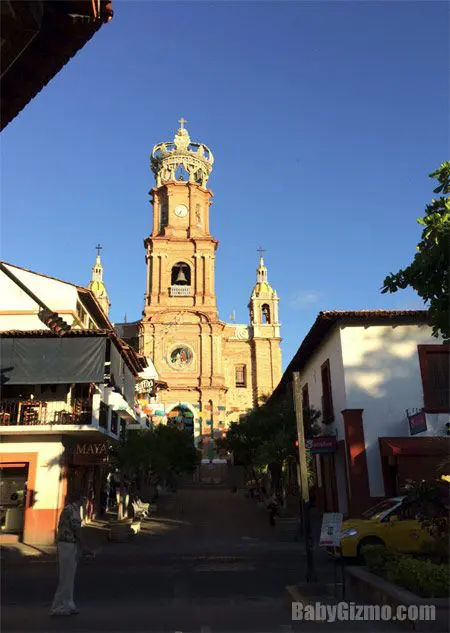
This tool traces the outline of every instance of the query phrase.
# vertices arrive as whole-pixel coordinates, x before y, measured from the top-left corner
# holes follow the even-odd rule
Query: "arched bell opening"
[[[183,262],[178,262],[172,267],[171,276],[171,286],[191,286],[191,270],[189,265]]]
[[[175,171],[175,180],[177,181],[188,182],[189,180],[189,174],[184,165],[178,165],[178,166]]]
[[[261,308],[261,320],[262,324],[270,324],[271,322],[271,315],[270,306],[267,304],[263,304]]]

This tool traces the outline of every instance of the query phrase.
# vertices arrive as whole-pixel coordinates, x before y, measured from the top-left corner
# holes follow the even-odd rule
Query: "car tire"
[[[362,539],[358,545],[357,550],[357,556],[358,560],[363,564],[365,563],[364,557],[362,551],[363,547],[370,545],[379,545],[385,548],[385,544],[383,540],[379,538],[374,536],[375,537],[367,537]]]

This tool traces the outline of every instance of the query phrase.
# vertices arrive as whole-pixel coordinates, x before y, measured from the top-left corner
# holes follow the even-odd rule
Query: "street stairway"
[[[111,543],[106,540],[99,541],[95,557],[81,560],[76,580],[75,597],[80,614],[63,620],[50,618],[48,612],[56,585],[57,567],[55,557],[47,553],[28,558],[19,552],[4,559],[1,570],[1,633],[28,633],[66,631],[84,633],[110,631],[121,632],[180,633],[278,633],[290,631],[361,631],[369,632],[405,630],[394,623],[343,622],[334,624],[291,621],[291,600],[286,587],[301,584],[305,575],[305,556],[303,543],[281,541],[278,530],[271,527],[264,513],[250,500],[226,490],[183,489],[159,502],[157,512],[144,522],[142,531],[128,543]],[[332,580],[332,566],[323,551],[316,551],[316,568],[323,583]]]

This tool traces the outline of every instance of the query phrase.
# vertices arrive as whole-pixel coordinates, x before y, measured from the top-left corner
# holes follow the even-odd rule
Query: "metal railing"
[[[70,404],[60,401],[16,400],[7,400],[5,399],[0,401],[0,426],[23,425],[84,424],[91,424],[92,416],[92,404],[91,400],[85,399],[73,399]]]

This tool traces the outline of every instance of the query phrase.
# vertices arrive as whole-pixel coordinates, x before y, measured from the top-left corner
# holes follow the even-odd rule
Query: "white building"
[[[285,372],[273,396],[291,394],[292,372],[299,372],[302,390],[303,407],[313,407],[322,412],[321,423],[323,435],[336,437],[335,448],[330,440],[331,453],[316,455],[318,504],[325,510],[356,514],[381,497],[398,493],[405,480],[429,477],[449,452],[448,424],[450,420],[449,389],[449,347],[432,336],[425,311],[333,311],[320,313]]]
[[[1,387],[0,402],[1,472],[0,503],[2,507],[0,540],[16,540],[21,537],[27,543],[53,543],[57,521],[67,493],[80,488],[91,497],[91,511],[99,510],[109,444],[116,442],[127,427],[142,428],[149,425],[148,419],[135,411],[135,384],[147,363],[115,333],[112,325],[92,292],[84,288],[9,264],[3,264],[0,270],[0,335]],[[48,328],[42,315],[43,305],[72,327],[62,337]]]

